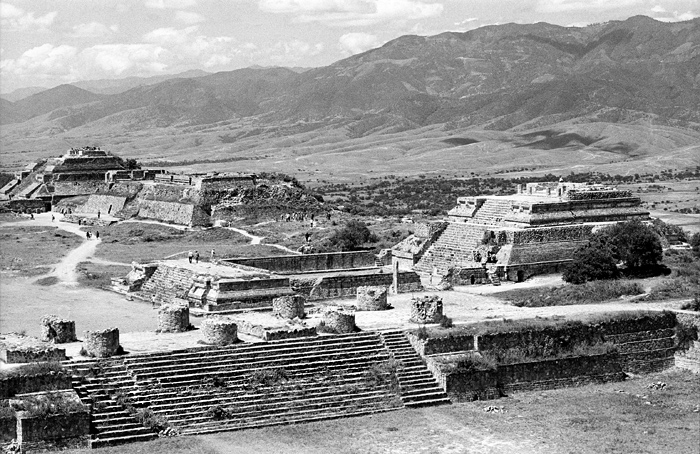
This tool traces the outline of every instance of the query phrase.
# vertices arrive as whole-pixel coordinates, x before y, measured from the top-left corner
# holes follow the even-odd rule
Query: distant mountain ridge
[[[532,128],[580,117],[592,121],[624,122],[651,115],[657,123],[700,130],[700,19],[669,24],[638,15],[624,21],[615,21],[583,28],[563,27],[544,23],[488,26],[462,33],[450,32],[428,37],[403,36],[379,47],[320,68],[299,72],[284,68],[250,68],[195,77],[184,77],[138,86],[117,94],[100,94],[57,87],[13,103],[1,103],[3,123],[16,123],[47,114],[45,121],[63,131],[100,121],[132,130],[160,127],[204,125],[248,116],[261,124],[295,123],[300,121],[344,125],[350,134],[359,137],[379,131],[392,132],[444,123],[448,129],[471,126],[499,130]],[[102,82],[74,84],[85,88]]]

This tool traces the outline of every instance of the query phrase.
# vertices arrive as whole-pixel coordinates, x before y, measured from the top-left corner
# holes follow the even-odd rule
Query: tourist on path
[[[198,263],[199,262],[199,258],[200,256],[198,251],[195,251],[194,257],[195,259],[195,263]]]
[[[52,213],[51,220],[53,223],[55,219],[55,217]]]
[[[95,238],[98,239],[99,239],[99,231],[96,231],[95,234]]]
[[[97,213],[97,218],[100,219],[101,213],[99,209]]]
[[[213,248],[211,251],[211,260],[213,263],[215,256],[215,251]]]
[[[30,213],[30,219],[33,220],[34,220],[34,214],[32,213]]]
[[[87,231],[86,234],[86,239],[88,239],[88,241],[91,237],[91,235],[89,231]]]
[[[188,252],[188,257],[189,263],[192,263],[193,257],[193,252],[191,251]]]

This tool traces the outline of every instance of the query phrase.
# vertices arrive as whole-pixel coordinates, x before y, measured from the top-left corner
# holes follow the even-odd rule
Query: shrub
[[[415,332],[416,335],[418,339],[423,340],[430,338],[428,330],[425,326],[420,326]]]
[[[151,409],[147,408],[142,408],[137,410],[134,414],[139,423],[148,428],[154,431],[158,432],[167,428],[170,426],[169,422],[163,417],[154,413]]]
[[[685,303],[681,306],[681,309],[685,310],[694,311],[700,311],[700,295],[696,295],[693,300]]]
[[[0,370],[0,378],[5,378],[23,375],[46,375],[52,373],[57,373],[65,371],[63,365],[57,361],[48,361],[46,362],[32,363],[20,366],[16,368],[5,370]]]
[[[257,370],[251,374],[248,383],[253,386],[272,386],[281,382],[289,380],[287,369],[279,368],[274,368],[272,369],[265,369]]]
[[[644,293],[644,288],[638,283],[629,282],[616,280],[617,281],[598,281],[590,282],[580,285],[567,285],[560,287],[521,289],[500,293],[498,296],[509,301],[514,305],[520,307],[541,307],[562,305],[591,304],[607,301],[626,295],[639,295]]]
[[[565,269],[562,277],[564,281],[574,284],[582,284],[588,281],[607,279],[614,279],[619,277],[619,272],[616,259],[617,251],[613,243],[605,236],[593,236],[589,242],[583,246],[579,247],[574,253],[572,263],[568,265]]]
[[[21,407],[29,417],[40,417],[57,414],[67,414],[77,412],[86,411],[86,407],[81,403],[61,392],[48,392],[40,396],[31,396],[23,397]]]
[[[0,419],[11,419],[15,417],[15,411],[11,406],[8,399],[0,399]]]

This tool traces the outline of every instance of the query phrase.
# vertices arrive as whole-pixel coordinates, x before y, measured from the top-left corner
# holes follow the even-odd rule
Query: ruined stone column
[[[42,327],[42,331],[41,340],[46,341],[52,341],[55,343],[67,343],[76,341],[75,321],[69,320],[61,319],[54,315],[46,315],[41,319]]]
[[[119,349],[119,332],[118,328],[109,328],[102,331],[85,331],[84,348],[88,356],[100,358],[110,357],[117,353]]]
[[[329,331],[335,332],[340,334],[345,333],[350,333],[354,332],[355,326],[355,312],[338,307],[330,307],[323,313],[322,320]]]
[[[287,319],[304,318],[305,314],[304,310],[304,306],[306,302],[306,298],[301,295],[293,295],[289,296],[284,296],[273,299],[273,314]]]
[[[207,344],[218,345],[226,345],[234,343],[238,340],[237,335],[237,325],[234,321],[227,319],[215,317],[210,317],[203,320],[200,326],[204,340]]]
[[[183,332],[188,330],[190,324],[189,319],[189,307],[184,305],[170,304],[161,306],[158,311],[158,332]]]
[[[358,311],[375,311],[388,309],[387,297],[388,293],[388,289],[383,286],[361,286],[357,288],[356,306]]]
[[[411,299],[411,314],[410,321],[414,323],[440,323],[443,317],[443,308],[442,299],[437,295],[414,298]]]

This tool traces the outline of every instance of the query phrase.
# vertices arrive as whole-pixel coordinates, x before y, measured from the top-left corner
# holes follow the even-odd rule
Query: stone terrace
[[[93,447],[152,438],[155,434],[133,425],[134,420],[123,404],[150,408],[155,414],[163,417],[182,434],[198,434],[360,415],[391,410],[405,406],[436,405],[450,402],[401,333],[380,334],[368,332],[363,333],[220,347],[212,347],[153,354],[131,356],[107,362],[94,370],[96,374],[76,382],[77,391],[86,402],[92,399],[103,403],[93,416],[96,432],[93,436]],[[384,367],[392,357],[401,362],[397,371],[398,387],[392,386],[391,370]],[[71,367],[78,374],[85,371],[91,364],[76,363]]]

